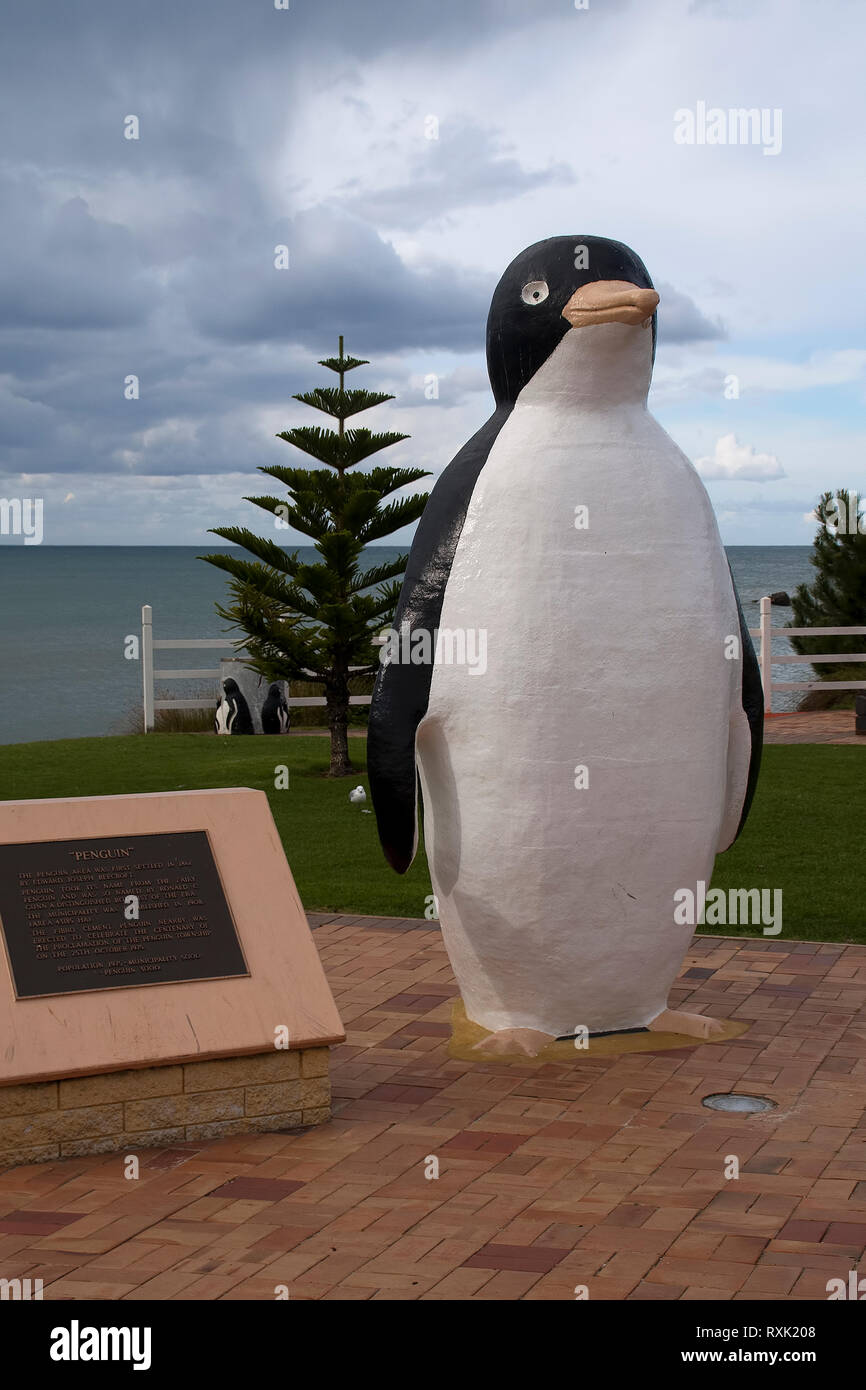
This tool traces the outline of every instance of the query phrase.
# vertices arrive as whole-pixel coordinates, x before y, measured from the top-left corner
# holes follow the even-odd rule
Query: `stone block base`
[[[119,1152],[246,1133],[282,1130],[322,1123],[330,1118],[329,1048],[324,1046],[102,1073],[57,1080],[0,1086],[0,1168],[85,1154]]]

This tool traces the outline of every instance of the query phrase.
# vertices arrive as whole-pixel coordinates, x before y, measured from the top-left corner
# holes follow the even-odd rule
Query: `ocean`
[[[152,605],[155,638],[220,638],[227,630],[215,611],[215,603],[226,599],[227,576],[196,558],[200,553],[222,551],[227,547],[59,547],[0,544],[0,744],[137,731],[141,726],[141,663],[124,657],[125,638],[140,633],[142,604]],[[758,599],[781,588],[789,592],[812,577],[809,546],[731,547],[727,551],[750,628],[758,626]],[[221,653],[170,651],[155,654],[155,666],[215,666]],[[210,684],[174,681],[170,693],[177,697],[212,694]],[[398,548],[370,547],[369,562],[378,564],[399,553]],[[775,710],[795,707],[797,692],[779,692],[773,697]],[[773,608],[774,627],[791,621],[791,609]],[[783,680],[792,678],[790,667],[781,666],[773,673]],[[313,548],[300,548],[302,558],[317,559]],[[780,654],[791,648],[780,642],[776,649]]]

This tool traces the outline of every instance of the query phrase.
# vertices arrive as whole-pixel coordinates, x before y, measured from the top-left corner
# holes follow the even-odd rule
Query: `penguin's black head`
[[[529,382],[571,328],[616,321],[637,327],[651,321],[653,359],[655,351],[657,295],[642,260],[624,244],[601,237],[576,235],[549,238],[526,249],[512,261],[501,278],[493,296],[487,322],[487,358],[489,375],[497,404],[514,402],[525,385]]]
[[[228,678],[223,683],[223,688],[226,694],[231,695],[239,692],[239,687],[236,681],[232,678]]]

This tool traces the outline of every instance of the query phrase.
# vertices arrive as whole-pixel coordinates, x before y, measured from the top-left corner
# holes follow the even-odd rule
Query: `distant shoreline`
[[[142,706],[141,662],[124,658],[128,638],[140,635],[142,604],[152,605],[155,636],[174,639],[222,638],[227,631],[214,606],[226,598],[226,577],[195,557],[223,549],[222,545],[130,545],[0,546],[0,653],[0,744],[106,735],[126,731]],[[733,546],[725,547],[750,626],[757,627],[757,599],[780,589],[792,594],[798,583],[811,579],[810,545],[795,546]],[[205,681],[172,680],[171,698],[210,698],[211,690]],[[374,565],[409,550],[409,544],[372,546],[364,565]],[[790,621],[790,609],[773,608],[774,630]],[[192,653],[166,665],[201,667],[202,661]],[[306,561],[318,558],[312,546],[289,544]],[[780,666],[777,679],[789,679],[790,668]],[[793,707],[780,692],[778,710]],[[632,603],[639,610],[641,593],[636,591]],[[785,642],[778,639],[777,651],[785,655]]]

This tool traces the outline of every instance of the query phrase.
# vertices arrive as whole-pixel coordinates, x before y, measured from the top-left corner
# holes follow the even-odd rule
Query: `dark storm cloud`
[[[46,196],[31,174],[0,174],[0,204],[5,210],[0,226],[0,322],[7,328],[40,327],[50,329],[108,329],[144,321],[153,305],[157,285],[142,264],[130,229],[95,218],[82,198],[74,197],[59,202]]]
[[[443,52],[489,42],[492,36],[561,16],[561,0],[439,0],[427,5],[401,0],[290,0],[290,9],[277,12],[271,0],[82,0],[72,4],[5,0],[0,55],[0,122],[16,158],[71,162],[77,170],[122,163],[120,122],[131,111],[148,123],[149,143],[138,150],[143,167],[169,157],[173,167],[193,175],[217,168],[242,116],[235,95],[240,90],[255,109],[257,93],[272,110],[289,110],[297,81],[314,64],[326,80],[329,69],[344,75],[363,62],[401,49]]]
[[[36,473],[217,473],[251,466],[251,425],[256,408],[289,401],[292,392],[320,383],[316,359],[335,351],[341,331],[354,355],[369,356],[421,346],[476,350],[483,341],[484,321],[494,276],[473,275],[442,263],[411,271],[369,225],[330,208],[316,208],[281,226],[257,220],[258,202],[253,195],[240,206],[253,220],[214,220],[197,250],[157,267],[150,266],[140,231],[99,222],[79,197],[52,205],[33,189],[15,203],[17,219],[0,233],[0,413],[2,471]],[[274,269],[274,247],[279,240],[291,246],[291,269]],[[123,393],[126,376],[138,377],[140,398],[128,401]]]
[[[292,392],[315,383],[310,374],[322,371],[310,362],[310,354],[281,345],[275,349],[228,345],[218,354],[203,350],[191,335],[172,347],[163,341],[146,342],[134,330],[109,334],[83,332],[66,334],[64,360],[41,367],[38,350],[30,351],[27,367],[3,376],[3,370],[14,358],[14,351],[0,341],[0,472],[55,473],[179,474],[232,472],[255,466],[261,445],[255,430],[256,410],[283,402],[290,413]],[[129,373],[139,377],[140,398],[127,400],[123,386]]]
[[[160,56],[161,63],[170,64],[175,53],[184,65],[197,55],[206,61],[232,54],[239,64],[251,51],[266,51],[284,39],[289,49],[309,53],[318,44],[347,53],[367,57],[422,44],[430,50],[490,41],[492,35],[562,17],[562,0],[437,0],[433,3],[406,4],[406,0],[376,0],[376,4],[347,0],[291,0],[287,11],[276,11],[272,0],[249,4],[242,0],[105,0],[89,0],[82,4],[33,4],[31,0],[5,0],[8,55],[15,65],[34,57],[34,45],[47,52],[60,47],[92,56],[99,67],[108,55],[133,61],[136,54]],[[607,11],[623,9],[627,0],[608,0]]]
[[[95,0],[69,5],[13,0],[5,5],[0,90],[4,151],[0,180],[0,465],[6,473],[210,474],[248,469],[260,461],[260,442],[250,432],[263,407],[272,407],[322,379],[314,359],[334,351],[339,332],[356,355],[374,358],[421,349],[481,353],[487,309],[497,274],[464,269],[436,259],[406,265],[378,228],[413,228],[473,205],[497,203],[575,177],[566,166],[524,168],[491,130],[469,123],[447,125],[404,179],[377,191],[359,183],[346,186],[332,200],[275,222],[274,206],[292,211],[291,187],[269,187],[267,171],[291,141],[299,85],[311,72],[345,102],[365,61],[398,50],[462,54],[510,31],[562,17],[561,0],[439,0],[429,7],[398,0],[293,0],[287,13],[262,0]],[[718,335],[690,302],[674,295],[660,332],[674,341]],[[124,140],[123,119],[133,113],[141,121],[141,140]],[[291,269],[274,269],[274,247],[289,245]],[[139,377],[140,399],[124,399],[124,377]]]
[[[444,122],[436,139],[427,139],[417,153],[405,182],[374,190],[362,189],[358,179],[339,190],[343,207],[386,226],[414,230],[451,212],[475,206],[494,204],[552,184],[569,185],[576,182],[575,173],[566,165],[559,163],[542,170],[527,170],[506,150],[495,134],[469,121]]]
[[[252,229],[232,248],[231,260],[191,264],[177,286],[188,307],[190,319],[204,335],[231,341],[292,341],[320,350],[324,334],[330,342],[342,331],[361,352],[415,348],[476,349],[483,338],[483,328],[495,276],[469,273],[442,262],[420,269],[410,269],[368,223],[332,208],[321,206],[299,214],[291,223]],[[289,269],[274,269],[274,248],[280,244],[289,247]]]

